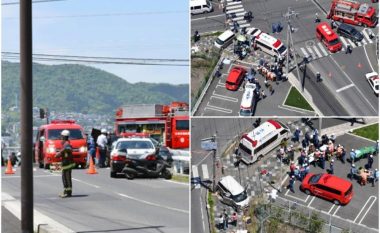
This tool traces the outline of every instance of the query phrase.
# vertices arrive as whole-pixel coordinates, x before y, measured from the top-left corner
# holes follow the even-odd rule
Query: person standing
[[[291,175],[291,179],[290,177],[288,188],[289,188],[291,192],[295,193],[294,188],[295,178],[294,174],[292,177]]]
[[[350,179],[353,180],[351,179],[355,178],[355,174],[357,174],[357,170],[354,163],[351,165],[350,174]]]
[[[225,231],[228,227],[228,221],[229,217],[228,216],[227,211],[228,210],[224,209],[223,214],[223,227]]]
[[[87,166],[89,166],[90,160],[91,159],[92,159],[94,164],[96,164],[95,160],[96,154],[96,145],[94,139],[91,135],[87,135],[87,141],[88,153]]]
[[[323,169],[325,169],[325,161],[326,163],[325,153],[321,153],[320,155],[321,167]]]
[[[330,163],[330,174],[334,174],[334,160],[332,159]]]
[[[374,162],[373,156],[371,153],[368,158],[367,169],[372,169],[373,162]]]
[[[217,224],[218,222],[217,227],[219,230],[220,230],[224,228],[224,219],[222,214],[220,214],[218,219],[217,220]]]
[[[98,136],[97,140],[97,144],[99,151],[99,159],[98,166],[99,168],[103,168],[105,166],[106,150],[107,143],[108,143],[106,134],[107,134],[106,128],[101,130],[101,135]]]
[[[379,178],[379,173],[378,169],[375,169],[374,173],[373,174],[372,187],[376,186],[375,185],[375,182],[377,182]]]
[[[62,179],[64,188],[64,192],[59,196],[63,198],[72,196],[72,179],[71,177],[72,169],[75,165],[73,158],[73,153],[72,155],[73,150],[69,140],[69,136],[70,132],[68,130],[64,130],[61,132],[62,140],[62,148],[55,156],[55,158],[62,158]]]
[[[354,149],[351,149],[350,155],[351,161],[351,163],[354,163],[355,162],[356,154]]]
[[[231,226],[232,224],[235,228],[237,225],[237,214],[238,213],[234,212],[231,217]]]

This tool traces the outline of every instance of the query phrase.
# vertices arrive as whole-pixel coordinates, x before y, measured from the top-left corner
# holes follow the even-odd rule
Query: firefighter
[[[72,179],[71,177],[72,169],[75,165],[73,158],[72,149],[72,147],[69,140],[69,136],[70,132],[68,130],[64,130],[61,132],[62,140],[62,149],[54,156],[57,158],[62,158],[62,179],[64,188],[64,192],[59,196],[63,198],[68,197],[72,196]]]

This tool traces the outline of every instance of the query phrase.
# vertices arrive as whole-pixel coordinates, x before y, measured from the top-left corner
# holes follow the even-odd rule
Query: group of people
[[[88,155],[87,162],[87,166],[89,166],[89,162],[91,158],[92,159],[94,164],[96,164],[98,168],[103,168],[108,166],[106,161],[107,155],[107,150],[110,148],[113,141],[112,134],[108,133],[106,129],[102,129],[100,134],[97,138],[95,142],[95,139],[90,135],[86,134],[87,140]],[[96,155],[96,151],[98,148],[98,156]]]
[[[217,220],[217,224],[216,224],[218,229],[221,230],[225,230],[227,229],[229,224],[235,226],[236,228],[237,224],[237,214],[235,211],[230,218],[229,216],[226,209],[224,209],[222,214],[220,214]]]

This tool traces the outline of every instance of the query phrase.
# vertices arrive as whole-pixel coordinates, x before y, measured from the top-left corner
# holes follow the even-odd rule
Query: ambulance
[[[247,164],[251,164],[261,160],[265,155],[274,149],[278,146],[283,142],[288,140],[291,135],[290,129],[282,123],[278,121],[274,120],[268,120],[255,129],[248,133],[243,134],[240,139],[239,148],[243,153],[240,153],[242,157],[242,161]]]
[[[245,90],[243,95],[240,107],[239,115],[242,116],[252,116],[253,114],[254,109],[256,100],[255,99],[254,93],[256,89],[256,85],[252,83],[247,83],[245,86]]]
[[[260,33],[255,39],[253,44],[254,48],[262,51],[272,56],[281,57],[285,57],[287,53],[287,49],[283,43],[280,40],[273,37],[265,33]]]

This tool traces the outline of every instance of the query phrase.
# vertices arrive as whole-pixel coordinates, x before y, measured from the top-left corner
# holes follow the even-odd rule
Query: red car
[[[225,88],[232,91],[236,91],[239,87],[246,73],[246,71],[244,68],[238,67],[233,67],[230,72],[227,78],[225,86],[227,87]]]
[[[352,183],[346,180],[336,176],[328,174],[315,174],[309,173],[304,179],[301,184],[301,188],[306,194],[310,195],[310,194],[318,196],[324,198],[333,202],[337,205],[344,204],[342,205],[348,204],[351,200],[353,196],[353,188]]]

